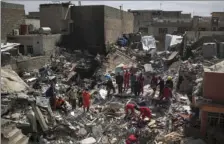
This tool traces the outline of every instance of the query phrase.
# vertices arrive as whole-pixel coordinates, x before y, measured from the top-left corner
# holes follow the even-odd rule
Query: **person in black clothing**
[[[83,104],[82,91],[81,89],[78,89],[77,94],[78,99],[78,103],[79,107],[82,107]]]
[[[55,87],[55,86],[54,82],[51,82],[51,84],[49,88],[47,90],[45,94],[46,94],[46,97],[50,97],[50,103],[52,108],[55,109],[56,103]]]
[[[115,93],[115,89],[112,81],[111,78],[109,78],[106,84],[107,90],[108,91],[107,95],[110,95],[111,89],[113,90],[113,93]]]
[[[119,94],[122,93],[123,77],[123,75],[122,77],[118,71],[118,75],[116,77],[116,83],[118,86],[118,92]]]
[[[139,96],[141,91],[141,86],[139,81],[137,79],[134,84],[134,90],[135,96]]]
[[[159,75],[159,83],[158,84],[160,88],[160,91],[159,96],[161,96],[165,85],[164,82],[164,81]]]
[[[180,85],[183,81],[184,80],[183,76],[179,76],[178,82],[177,85],[177,90],[179,90],[180,86]]]

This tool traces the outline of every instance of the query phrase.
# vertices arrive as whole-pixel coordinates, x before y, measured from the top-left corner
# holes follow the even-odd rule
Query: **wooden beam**
[[[201,108],[201,110],[208,112],[220,113],[224,113],[224,106],[208,105],[202,105]]]

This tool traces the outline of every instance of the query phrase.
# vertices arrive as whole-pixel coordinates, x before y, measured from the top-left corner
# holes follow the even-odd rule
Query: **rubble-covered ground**
[[[29,72],[25,72],[21,78],[10,68],[1,68],[2,111],[2,119],[8,120],[22,130],[23,134],[29,137],[31,132],[30,127],[31,123],[28,120],[26,115],[29,111],[30,102],[38,123],[38,134],[40,144],[49,143],[56,144],[60,143],[69,144],[74,144],[78,143],[87,144],[95,143],[104,144],[118,144],[123,143],[129,134],[137,131],[140,135],[139,139],[141,144],[153,143],[158,144],[165,144],[171,142],[191,144],[195,141],[203,141],[190,138],[186,138],[184,132],[185,126],[189,124],[191,111],[189,98],[192,94],[201,96],[201,87],[203,70],[203,66],[210,66],[215,63],[212,61],[190,59],[185,61],[179,60],[177,52],[158,52],[149,60],[133,50],[118,47],[114,45],[114,50],[106,57],[98,56],[93,56],[76,51],[72,54],[67,53],[53,58],[50,63],[43,66],[43,71],[35,70]],[[130,93],[130,89],[126,91],[120,96],[117,92],[110,97],[106,97],[106,87],[100,84],[105,81],[104,75],[109,73],[114,81],[116,67],[121,64],[125,65],[127,68],[134,67],[137,72],[143,72],[145,79],[144,94],[137,97]],[[155,107],[154,102],[158,97],[159,91],[154,94],[149,84],[152,73],[156,73],[158,76],[162,76],[166,80],[167,76],[172,76],[174,81],[175,87],[173,91],[173,97],[171,107]],[[134,121],[124,119],[124,107],[129,102],[134,102],[143,104],[151,108],[153,117],[147,126],[141,127]],[[76,88],[91,87],[91,103],[90,112],[84,113],[81,107],[71,110],[71,105],[68,103],[69,99],[65,93],[70,84]],[[49,105],[49,100],[45,96],[45,90],[49,87],[51,79],[56,79],[56,95],[64,98],[67,102],[67,109],[70,111],[66,114],[60,111],[52,111]],[[33,89],[32,86],[36,80],[40,80],[41,89]],[[92,89],[91,85],[94,80],[98,81]],[[171,62],[168,62],[176,58],[175,62]],[[184,80],[179,81],[181,75]],[[181,86],[176,89],[177,84]]]

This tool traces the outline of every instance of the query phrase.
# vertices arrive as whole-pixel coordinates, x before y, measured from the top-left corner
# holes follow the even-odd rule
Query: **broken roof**
[[[216,64],[209,67],[204,67],[204,71],[207,72],[211,72],[224,73],[224,60]]]

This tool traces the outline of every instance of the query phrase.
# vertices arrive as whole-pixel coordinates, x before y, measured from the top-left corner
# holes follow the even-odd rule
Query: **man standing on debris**
[[[138,80],[140,84],[140,91],[143,95],[144,91],[144,78],[142,74],[141,72],[138,78]]]
[[[130,74],[130,73],[127,69],[124,74],[124,89],[127,90],[128,90],[129,86]]]
[[[156,91],[158,80],[157,78],[154,73],[153,76],[151,80],[151,84],[150,82],[151,86],[151,89],[152,87],[154,94]]]
[[[163,93],[161,97],[160,96],[160,101],[162,101],[165,97],[165,102],[170,102],[170,98],[172,98],[172,92],[170,88],[166,85],[164,89],[163,88]]]
[[[77,101],[77,92],[75,91],[74,90],[72,87],[70,87],[68,88],[66,93],[69,98],[69,102],[71,103],[72,107],[72,109],[76,109]]]
[[[88,88],[85,88],[85,89],[82,94],[83,98],[83,108],[85,113],[85,109],[87,109],[87,113],[89,111],[90,103],[90,93],[88,92]]]
[[[164,81],[159,75],[159,79],[158,77],[159,81],[159,83],[158,83],[160,90],[159,96],[161,96],[163,92],[164,86]]]
[[[171,76],[168,76],[167,78],[166,85],[171,89],[173,89],[173,81]]]
[[[82,93],[81,89],[78,89],[77,94],[78,99],[78,103],[79,107],[82,107],[83,103],[83,100]]]
[[[141,91],[141,85],[139,81],[137,80],[135,80],[134,85],[134,92],[135,96],[139,96]]]
[[[50,102],[51,106],[55,111],[56,107],[56,100],[55,89],[55,85],[53,81],[51,81],[51,85],[50,86],[47,90],[45,94],[47,96],[45,97],[50,97]]]
[[[124,77],[120,75],[120,73],[119,71],[116,77],[116,83],[118,86],[118,93],[121,94],[122,92],[123,78]]]
[[[112,88],[113,92],[114,93],[115,93],[115,89],[111,78],[108,78],[108,80],[106,84],[107,90],[108,91],[107,95],[109,96]]]
[[[134,93],[134,86],[136,79],[136,75],[133,73],[132,72],[130,76],[131,84],[131,92]]]

